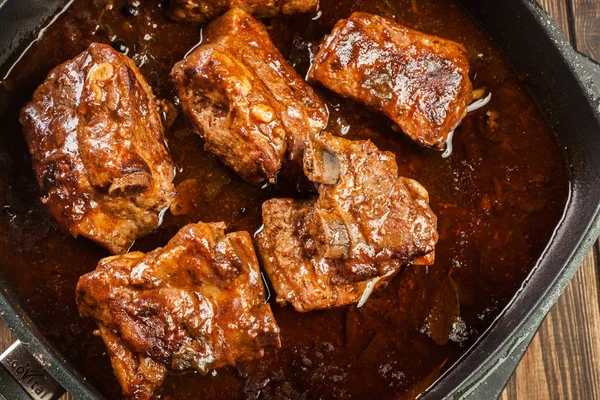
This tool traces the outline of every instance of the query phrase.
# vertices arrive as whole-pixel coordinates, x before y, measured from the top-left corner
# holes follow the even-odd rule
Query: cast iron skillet
[[[600,66],[574,51],[562,36],[550,18],[534,0],[506,0],[500,1],[458,0],[496,43],[519,75],[529,77],[525,84],[566,150],[571,174],[571,197],[562,221],[523,287],[490,328],[455,365],[446,372],[424,395],[425,399],[453,398],[492,399],[499,395],[544,317],[573,276],[600,232],[600,180],[600,90]],[[0,399],[58,398],[65,388],[78,399],[102,399],[101,395],[71,366],[41,334],[18,297],[0,274],[0,314],[19,339],[0,359],[5,368],[0,368]],[[6,63],[8,56],[64,6],[65,0],[0,0],[0,65]],[[34,393],[36,389],[45,391],[38,395]]]

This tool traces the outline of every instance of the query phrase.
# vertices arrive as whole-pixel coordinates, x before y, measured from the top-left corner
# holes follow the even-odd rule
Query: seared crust
[[[305,229],[314,212],[314,203],[288,199],[273,199],[263,203],[263,221],[265,228],[257,237],[262,264],[277,294],[277,301],[282,304],[290,303],[297,311],[302,312],[339,307],[359,302],[369,287],[369,292],[385,283],[401,270],[402,264],[395,260],[382,263],[378,266],[383,276],[359,281],[354,281],[346,279],[340,265],[343,261],[327,258],[314,252],[314,240]]]
[[[185,225],[165,246],[146,254],[137,252],[102,259],[96,270],[81,277],[77,286],[77,303],[82,316],[95,318],[110,355],[113,368],[126,396],[137,400],[148,399],[169,371],[183,371],[193,369],[204,375],[212,369],[262,357],[265,347],[280,347],[279,330],[269,305],[265,303],[265,294],[257,259],[248,232],[238,232],[225,235],[223,223]]]
[[[204,29],[206,43],[175,65],[170,75],[177,90],[184,112],[192,123],[196,131],[205,141],[205,147],[249,183],[258,185],[267,182],[275,183],[277,175],[285,159],[300,160],[308,139],[323,129],[327,125],[328,114],[324,105],[313,90],[285,60],[272,43],[263,25],[241,9],[233,9]]]
[[[318,52],[309,72],[310,79],[317,81],[334,92],[362,103],[390,118],[418,145],[442,148],[447,140],[449,133],[457,127],[466,114],[468,105],[472,99],[472,86],[468,76],[469,72],[468,54],[465,48],[457,43],[410,29],[384,17],[363,13],[355,13],[348,19],[339,21]]]
[[[61,227],[75,237],[82,235],[97,242],[116,254],[124,253],[130,248],[136,238],[152,232],[158,225],[160,212],[169,206],[173,196],[174,167],[164,139],[164,130],[151,89],[132,60],[107,45],[95,43],[77,57],[55,68],[34,94],[32,101],[23,108],[21,115],[24,135],[29,146],[37,179],[43,193],[42,200]]]

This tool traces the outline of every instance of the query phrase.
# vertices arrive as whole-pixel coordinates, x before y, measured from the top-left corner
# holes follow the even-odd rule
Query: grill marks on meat
[[[176,87],[184,112],[205,142],[205,147],[249,183],[258,185],[266,181],[274,183],[285,159],[300,160],[308,139],[323,129],[327,125],[328,114],[324,105],[312,89],[285,60],[271,42],[263,25],[240,9],[233,9],[207,27],[205,31],[206,44],[199,47],[172,68],[171,77]]]
[[[174,192],[173,183],[174,167],[164,140],[164,130],[151,89],[132,60],[106,45],[93,43],[88,49],[75,58],[55,68],[35,93],[32,100],[21,112],[21,122],[33,161],[34,170],[43,192],[42,200],[62,228],[76,237],[80,235],[90,238],[117,254],[127,251],[136,238],[152,232],[158,226],[160,212],[169,206]]]
[[[206,23],[217,17],[232,8],[237,7],[258,18],[267,18],[279,16],[287,16],[301,14],[313,14],[317,12],[319,7],[319,0],[171,0],[170,10],[172,19],[179,22],[196,23],[201,24]]]
[[[309,72],[309,77],[342,96],[350,98],[388,116],[418,145],[442,148],[447,140],[449,133],[458,126],[467,113],[467,107],[472,99],[472,86],[468,76],[469,70],[467,49],[457,43],[409,29],[383,17],[362,13],[355,13],[348,19],[339,21],[320,49]]]
[[[309,179],[320,184],[318,200],[300,201],[289,199],[274,199],[263,203],[263,217],[264,229],[257,237],[263,265],[278,295],[278,302],[290,302],[299,312],[336,307],[361,301],[364,292],[382,284],[408,263],[427,265],[433,264],[433,254],[438,238],[436,229],[437,219],[429,207],[427,191],[416,181],[398,176],[398,170],[393,154],[379,151],[370,141],[348,141],[323,132],[315,137],[304,157],[305,173]]]
[[[266,347],[280,347],[279,331],[269,305],[265,303],[264,287],[250,236],[247,232],[225,233],[224,223],[199,223],[184,226],[166,246],[146,254],[134,252],[101,260],[96,270],[80,278],[77,288],[77,302],[81,315],[92,317],[97,321],[101,335],[107,345],[115,373],[127,397],[135,399],[148,399],[169,371],[183,371],[193,369],[204,375],[212,369],[261,357]]]

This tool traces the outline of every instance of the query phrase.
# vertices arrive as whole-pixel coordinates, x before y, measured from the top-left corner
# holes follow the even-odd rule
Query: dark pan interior
[[[525,85],[536,101],[542,112],[557,134],[567,156],[571,175],[571,198],[562,222],[555,232],[554,238],[544,252],[526,283],[509,306],[499,317],[491,328],[455,366],[449,370],[427,394],[426,398],[452,397],[496,398],[505,385],[507,376],[501,373],[496,374],[514,350],[531,336],[581,264],[586,253],[598,236],[598,201],[600,190],[598,179],[600,168],[600,115],[598,111],[600,97],[584,61],[565,40],[546,12],[533,0],[515,0],[493,1],[463,0],[459,1],[500,48],[515,70],[524,79]]]
[[[598,233],[598,211],[600,159],[594,156],[600,151],[600,116],[598,112],[599,100],[589,76],[577,55],[564,40],[545,12],[532,0],[511,0],[497,1],[461,0],[464,6],[503,51],[519,75],[525,77],[527,86],[547,119],[557,133],[569,160],[572,183],[570,204],[553,240],[540,259],[528,282],[498,320],[454,368],[450,369],[427,394],[427,398],[458,397],[471,394],[474,398],[491,398],[505,383],[504,379],[494,380],[494,371],[500,368],[512,349],[523,343],[538,326],[546,313],[572,277]],[[20,339],[26,343],[67,390],[78,398],[92,399],[100,397],[42,337],[18,299],[0,276],[0,311],[4,311],[4,318]],[[0,64],[6,63],[20,44],[54,15],[66,1],[56,0],[0,1]],[[480,385],[491,376],[491,385]]]

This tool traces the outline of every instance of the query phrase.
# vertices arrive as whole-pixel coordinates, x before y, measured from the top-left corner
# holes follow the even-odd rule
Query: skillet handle
[[[57,399],[65,393],[64,389],[49,375],[36,358],[32,355],[24,344],[17,340],[0,357],[0,365],[4,368],[0,368],[0,400],[53,400]]]

